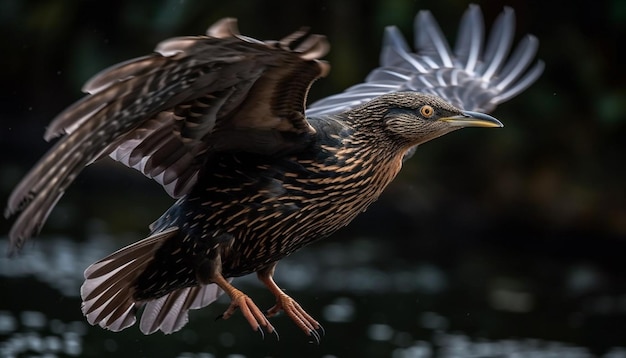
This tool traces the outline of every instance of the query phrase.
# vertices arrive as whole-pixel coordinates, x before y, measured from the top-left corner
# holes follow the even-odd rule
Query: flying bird
[[[152,54],[117,64],[95,75],[82,88],[88,94],[54,118],[45,133],[45,140],[61,137],[13,190],[4,216],[17,216],[9,234],[13,250],[19,250],[27,239],[37,234],[57,202],[84,167],[108,156],[160,183],[176,202],[149,227],[150,235],[90,265],[84,272],[85,281],[81,288],[82,310],[89,323],[117,332],[134,324],[141,308],[140,329],[144,334],[177,332],[188,322],[188,310],[204,308],[225,292],[232,301],[221,317],[228,318],[239,309],[253,330],[271,333],[276,331],[268,319],[282,311],[304,332],[319,342],[322,326],[274,282],[273,275],[278,261],[304,246],[328,236],[351,221],[375,201],[400,170],[403,163],[420,144],[464,127],[502,127],[498,120],[484,113],[524,91],[540,76],[544,63],[534,60],[539,41],[527,34],[511,54],[514,35],[514,10],[507,8],[498,16],[487,39],[480,7],[471,4],[463,16],[456,45],[452,51],[430,11],[421,11],[416,15],[414,53],[395,26],[385,30],[380,67],[373,70],[364,82],[306,107],[307,94],[313,81],[328,74],[330,66],[321,59],[330,48],[325,37],[300,30],[278,41],[260,41],[240,34],[233,18],[222,19],[210,27],[204,36],[177,37],[160,42]],[[276,298],[276,304],[267,311],[260,310],[250,297],[231,284],[232,278],[254,273]]]

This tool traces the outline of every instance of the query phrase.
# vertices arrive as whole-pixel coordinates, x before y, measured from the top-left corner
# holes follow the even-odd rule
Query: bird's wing
[[[160,43],[153,54],[116,65],[95,76],[83,86],[88,95],[57,116],[46,130],[45,139],[63,136],[17,186],[9,199],[5,216],[21,211],[9,235],[15,247],[21,246],[23,240],[37,233],[50,211],[69,185],[85,166],[102,157],[108,155],[156,180],[174,197],[185,195],[195,182],[202,162],[210,152],[233,150],[253,151],[270,154],[298,147],[314,130],[304,117],[304,106],[308,90],[313,80],[328,73],[329,65],[317,59],[326,54],[329,47],[324,36],[299,31],[279,41],[260,41],[240,35],[234,19],[223,19],[208,29],[207,36],[173,38]]]
[[[538,41],[533,35],[526,35],[509,56],[514,36],[515,19],[513,9],[506,7],[495,21],[487,41],[484,37],[484,21],[480,8],[476,5],[470,5],[462,18],[454,51],[450,47],[435,19],[429,11],[420,11],[416,16],[414,26],[416,52],[412,52],[397,27],[386,27],[380,61],[381,66],[371,72],[363,83],[354,86],[339,94],[325,98],[314,103],[307,108],[307,115],[312,116],[337,113],[355,107],[383,94],[400,91],[416,91],[438,95],[461,109],[488,112],[492,111],[498,104],[506,101],[520,93],[533,83],[543,71],[544,65],[540,60],[531,66],[537,51]]]

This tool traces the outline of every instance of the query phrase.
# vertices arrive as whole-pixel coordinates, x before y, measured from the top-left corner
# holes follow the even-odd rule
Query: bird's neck
[[[327,181],[350,188],[363,193],[375,200],[389,183],[396,177],[402,166],[402,159],[406,150],[389,141],[382,132],[381,126],[367,126],[357,122],[350,118],[344,118],[334,121],[332,118],[324,122],[317,122],[314,126],[318,132],[318,140],[313,151],[317,153],[317,159],[315,164],[321,172],[321,177],[327,177]]]

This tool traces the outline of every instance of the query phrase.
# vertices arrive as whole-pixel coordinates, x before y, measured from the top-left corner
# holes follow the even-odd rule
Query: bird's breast
[[[341,147],[320,145],[307,151],[280,158],[243,153],[224,154],[213,158],[195,188],[184,200],[185,222],[181,226],[198,238],[215,236],[216,230],[230,234],[233,238],[224,248],[222,262],[226,274],[241,275],[258,270],[262,266],[280,259],[312,241],[326,237],[347,224],[374,201],[397,174],[401,166],[401,155],[395,158],[381,155],[372,151],[365,152],[356,147]]]

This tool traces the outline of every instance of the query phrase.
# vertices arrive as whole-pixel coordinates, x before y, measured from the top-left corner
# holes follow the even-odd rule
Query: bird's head
[[[377,125],[382,125],[382,133],[403,147],[411,147],[428,141],[455,130],[465,127],[503,127],[502,123],[496,119],[486,114],[462,110],[457,108],[439,97],[433,95],[414,92],[397,92],[378,97],[361,107],[359,113],[370,119],[374,119]]]

